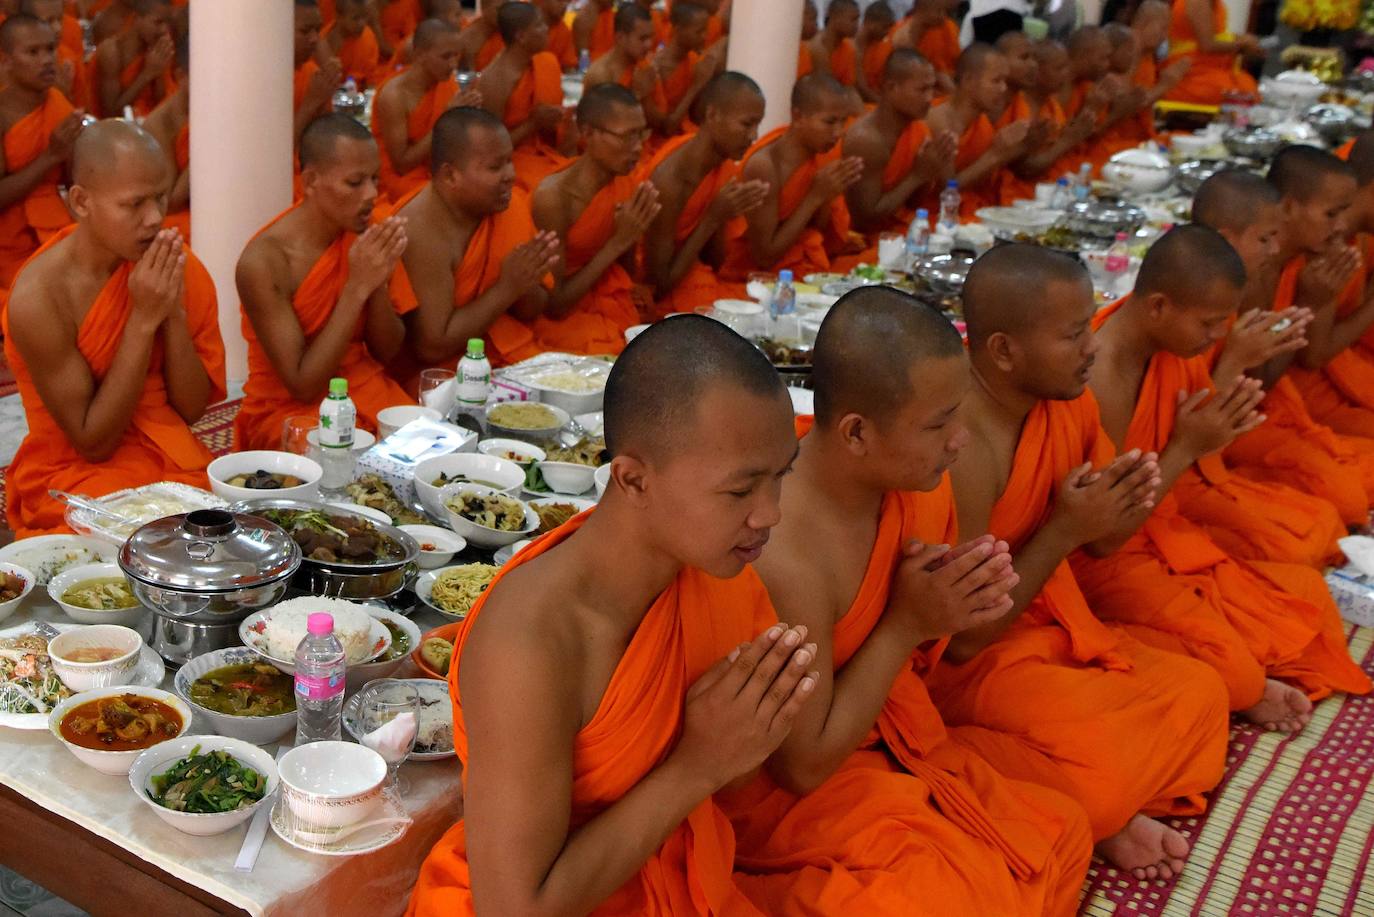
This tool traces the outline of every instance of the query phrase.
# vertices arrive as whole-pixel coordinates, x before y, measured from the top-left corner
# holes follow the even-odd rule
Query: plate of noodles
[[[489,586],[498,571],[497,567],[489,564],[474,563],[452,566],[427,572],[417,579],[413,590],[422,603],[448,618],[458,620],[464,619],[474,604]]]
[[[562,428],[570,422],[571,417],[566,411],[553,405],[534,402],[502,402],[486,409],[486,420],[493,435],[525,440],[546,441],[554,439]]]
[[[536,535],[542,535],[557,528],[578,514],[597,505],[594,500],[574,497],[543,497],[528,501],[528,505],[535,510],[541,520]]]

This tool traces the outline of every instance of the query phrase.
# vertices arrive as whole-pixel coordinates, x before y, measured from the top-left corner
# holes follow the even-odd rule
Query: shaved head
[[[35,29],[51,34],[51,30],[47,23],[34,16],[23,13],[19,13],[6,18],[3,24],[0,24],[0,50],[7,54],[12,53],[18,45],[20,34]]]
[[[369,130],[351,117],[338,113],[328,113],[310,122],[302,134],[299,150],[300,165],[302,169],[327,163],[334,157],[339,140],[373,141]]]
[[[1347,160],[1357,180],[1362,187],[1374,182],[1374,130],[1365,130],[1359,134]]]
[[[956,68],[956,80],[961,82],[981,72],[988,63],[996,59],[1001,59],[1001,54],[994,46],[980,42],[975,42],[967,47],[960,56]]]
[[[132,159],[147,164],[158,162],[166,163],[166,154],[153,136],[141,127],[131,122],[120,119],[104,119],[88,126],[78,134],[73,150],[73,182],[89,188],[100,185]]]
[[[1267,175],[1268,181],[1275,186],[1283,197],[1302,201],[1311,198],[1320,192],[1323,178],[1340,176],[1355,177],[1350,165],[1326,151],[1308,145],[1291,145],[1283,148],[1275,155]]]
[[[675,29],[689,27],[697,17],[709,17],[710,13],[703,7],[687,0],[680,0],[672,4],[669,14],[670,23]]]
[[[127,4],[137,15],[145,15],[171,7],[171,0],[131,0]]]
[[[1172,229],[1153,244],[1143,260],[1133,292],[1135,296],[1143,298],[1154,293],[1162,294],[1174,302],[1188,302],[1191,292],[1199,288],[1199,278],[1209,278],[1214,282],[1221,281],[1236,289],[1242,289],[1246,282],[1246,270],[1241,257],[1220,233],[1213,229],[1197,224],[1185,224]]]
[[[422,51],[434,46],[445,35],[456,35],[460,32],[450,23],[441,19],[430,18],[421,22],[416,28],[412,41],[412,46],[415,51]]]
[[[579,124],[593,126],[598,126],[614,116],[617,109],[626,108],[640,109],[642,106],[637,96],[629,89],[616,83],[602,83],[585,92],[577,106],[576,115]]]
[[[1194,222],[1221,232],[1241,232],[1254,223],[1264,207],[1277,205],[1281,199],[1279,191],[1271,184],[1259,176],[1247,171],[1228,168],[1213,175],[1203,182],[1195,194],[1192,205],[1192,218]]]
[[[847,90],[839,81],[827,74],[811,73],[797,80],[794,86],[791,97],[791,107],[802,115],[813,113],[838,100],[847,99]]]
[[[1067,42],[1067,48],[1070,53],[1076,55],[1087,51],[1107,37],[1101,28],[1089,25],[1081,27],[1069,35]]]
[[[473,135],[480,130],[506,131],[502,120],[484,109],[473,107],[456,107],[448,110],[436,122],[432,132],[431,151],[431,171],[436,174],[442,164],[457,164],[472,154]]]
[[[884,65],[882,77],[884,82],[898,81],[921,69],[933,67],[928,60],[913,48],[895,48],[890,53]]]
[[[1113,22],[1102,27],[1102,32],[1115,50],[1134,41],[1134,35],[1129,26],[1121,23]]]
[[[1083,285],[1091,298],[1091,280],[1085,268],[1072,257],[1035,245],[1014,243],[994,247],[976,261],[969,272],[962,290],[963,310],[970,350],[976,353],[993,334],[1000,333],[1016,336],[1036,324],[1039,314],[1038,307],[1054,284]]]
[[[925,360],[962,356],[963,346],[958,333],[945,315],[907,294],[887,286],[865,286],[848,292],[829,310],[818,334],[813,354],[812,380],[815,391],[815,412],[818,424],[829,425],[848,413],[858,413],[880,424],[921,393],[914,391],[912,368]]]
[[[509,2],[502,5],[497,14],[498,31],[506,45],[514,45],[524,31],[539,22],[541,15],[539,9],[527,2]]]
[[[757,82],[750,77],[737,71],[724,71],[711,79],[703,89],[697,103],[703,112],[710,107],[722,108],[731,107],[740,96],[763,98],[763,93]],[[680,5],[675,3],[674,10],[678,9]]]

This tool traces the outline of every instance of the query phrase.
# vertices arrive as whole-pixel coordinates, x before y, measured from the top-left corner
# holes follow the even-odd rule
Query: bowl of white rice
[[[239,633],[243,643],[284,672],[294,675],[294,655],[297,647],[306,636],[309,615],[328,612],[334,619],[334,633],[343,646],[348,666],[354,666],[371,661],[386,652],[390,645],[391,635],[384,623],[372,616],[362,604],[340,599],[321,597],[302,597],[287,600],[251,615],[240,624]]]

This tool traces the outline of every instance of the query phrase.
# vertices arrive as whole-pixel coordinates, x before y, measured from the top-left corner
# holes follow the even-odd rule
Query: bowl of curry
[[[101,773],[116,776],[126,775],[141,752],[161,742],[177,738],[189,729],[193,712],[185,701],[170,692],[154,688],[113,687],[87,691],[65,699],[52,710],[49,716],[49,729],[76,758]]]

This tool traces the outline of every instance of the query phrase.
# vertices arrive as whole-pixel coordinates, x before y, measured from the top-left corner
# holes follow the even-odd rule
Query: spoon
[[[312,843],[323,845],[334,845],[366,829],[397,824],[408,824],[413,821],[408,817],[397,817],[393,816],[369,820],[353,825],[338,829],[321,830],[308,828],[302,825],[295,828],[294,833],[299,837]]]
[[[81,509],[109,518],[126,525],[137,525],[137,520],[112,511],[85,497],[50,488],[49,494],[52,498],[66,505]]]

